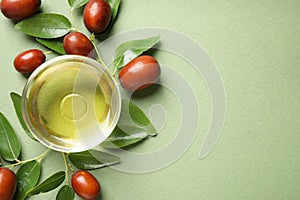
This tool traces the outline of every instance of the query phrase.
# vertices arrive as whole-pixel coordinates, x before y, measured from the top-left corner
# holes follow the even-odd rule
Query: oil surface
[[[100,128],[103,134],[112,121],[114,116],[111,111],[112,86],[108,84],[107,78],[104,74],[100,74],[89,66],[85,64],[71,63],[69,62],[52,66],[46,70],[37,78],[33,82],[31,93],[29,94],[28,105],[29,113],[32,113],[31,121],[35,129],[39,130],[41,137],[46,139],[54,144],[62,146],[71,146],[82,145],[83,138],[90,138],[91,142],[100,131],[95,131]],[[98,137],[104,137],[100,135]]]

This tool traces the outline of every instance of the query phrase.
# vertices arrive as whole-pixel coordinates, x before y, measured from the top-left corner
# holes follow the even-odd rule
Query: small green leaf
[[[120,160],[121,159],[116,156],[105,152],[93,150],[88,150],[90,151],[86,151],[77,153],[72,153],[68,155],[68,157],[71,162],[75,167],[79,169],[90,170],[96,169],[108,166],[114,164],[118,163]]]
[[[22,98],[19,94],[12,92],[11,91],[10,96],[12,101],[15,109],[16,114],[22,127],[27,135],[32,139],[36,141],[37,141],[32,135],[25,123],[22,115],[21,106],[22,102]]]
[[[19,156],[21,151],[21,147],[17,137],[12,127],[4,115],[0,112],[0,153],[3,159],[8,161],[12,161],[17,160],[17,159]]]
[[[73,8],[78,8],[86,4],[86,2],[87,4],[89,0],[68,0],[69,5]]]
[[[27,191],[27,196],[36,195],[40,193],[45,193],[50,191],[58,187],[64,181],[65,177],[65,172],[63,171],[61,171],[54,174],[45,180],[41,183],[37,185],[28,192]]]
[[[40,13],[28,18],[21,21],[15,25],[15,29],[24,33],[35,37],[48,39],[61,37],[65,35],[72,30],[72,26],[70,21],[64,16],[59,14],[49,13]]]
[[[101,143],[101,146],[108,148],[119,148],[128,146],[139,142],[148,137],[148,135],[142,128],[124,125],[121,129],[119,126],[116,126],[116,127],[111,134],[105,141]]]
[[[18,191],[14,199],[15,200],[24,200],[27,196],[27,192],[33,188],[37,183],[39,179],[41,170],[40,163],[36,161],[32,161],[22,165],[19,169],[16,174],[18,182]]]
[[[131,101],[129,101],[129,112],[131,117],[133,121],[139,125],[143,126],[147,126],[151,123],[147,116],[144,113],[138,106]]]
[[[158,36],[154,37],[144,39],[128,41],[118,46],[115,52],[115,56],[114,63],[115,67],[120,68],[121,68],[132,60],[151,48],[157,43],[159,42],[160,37]]]
[[[142,110],[141,108],[140,108],[130,100],[131,101],[127,101],[123,100],[122,103],[122,109],[120,118],[118,124],[109,137],[105,141],[101,143],[101,146],[108,148],[116,148],[125,147],[139,142],[145,139],[149,136],[156,136],[157,132],[149,119]]]
[[[111,19],[111,23],[113,23],[118,13],[118,11],[121,0],[107,0],[107,1],[110,5],[112,13]]]
[[[155,128],[152,124],[148,117],[146,115],[142,110],[142,109],[137,106],[134,102],[130,100],[129,102],[128,102],[124,100],[122,102],[122,110],[121,114],[120,119],[119,121],[125,123],[133,125],[131,126],[135,126],[137,125],[143,128],[145,132],[149,133],[148,134],[148,135],[153,136],[157,135],[157,132]],[[134,122],[134,123],[127,122],[129,121],[130,120]]]
[[[51,50],[52,50],[58,53],[63,55],[66,54],[66,53],[63,47],[63,38],[50,39],[46,39],[36,38],[37,42],[38,42]]]
[[[75,198],[75,194],[73,189],[68,185],[66,185],[62,187],[59,191],[56,197],[56,200],[73,200]]]

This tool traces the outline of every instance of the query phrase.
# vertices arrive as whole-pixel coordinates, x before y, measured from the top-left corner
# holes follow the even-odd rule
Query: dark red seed
[[[79,55],[86,56],[93,50],[93,46],[90,40],[83,34],[79,32],[72,32],[70,33],[64,37],[63,44],[64,49],[67,54],[74,54]]]
[[[45,62],[46,57],[44,53],[40,50],[36,49],[31,49],[18,54],[14,60],[14,65],[15,69],[21,73],[26,74],[31,73],[38,67],[43,63]]]
[[[108,26],[110,22],[111,18],[111,9],[109,3],[105,0],[90,0],[86,6],[85,6],[83,15],[84,23],[87,29],[91,32],[96,33],[100,33],[104,31]]]
[[[17,186],[17,179],[15,173],[9,169],[5,168],[0,168],[0,199],[3,200],[12,200],[14,196]]]
[[[25,18],[29,17],[35,14],[38,10],[41,4],[41,0],[2,0],[1,3],[1,12],[8,18],[14,20],[21,20]]]
[[[137,90],[141,90],[146,88],[150,86],[157,81],[161,73],[160,66],[156,59],[151,56],[149,56],[143,55],[145,56],[141,56],[134,59],[126,65],[120,70],[119,77],[121,84],[125,89],[133,91]]]
[[[72,186],[76,194],[82,198],[88,200],[93,200],[97,198],[99,196],[101,189],[100,185],[96,178],[90,173],[88,171],[82,170],[77,170],[72,176]]]

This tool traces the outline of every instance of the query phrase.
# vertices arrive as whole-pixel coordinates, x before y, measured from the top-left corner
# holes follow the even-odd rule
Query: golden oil
[[[28,116],[29,126],[36,134],[37,139],[51,148],[63,151],[81,151],[95,146],[108,137],[119,116],[119,101],[120,99],[116,84],[112,80],[109,74],[96,68],[87,62],[70,61],[66,62],[60,62],[52,64],[44,70],[40,71],[38,75],[30,81],[30,92],[27,92],[27,105],[26,105]]]

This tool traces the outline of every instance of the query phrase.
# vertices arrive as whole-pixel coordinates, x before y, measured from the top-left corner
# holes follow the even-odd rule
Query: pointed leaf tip
[[[10,96],[14,106],[15,112],[17,116],[22,127],[27,135],[28,136],[32,139],[36,141],[37,141],[33,136],[26,125],[22,115],[22,109],[21,111],[22,104],[21,106],[22,102],[22,98],[19,94],[12,92],[11,91]]]
[[[0,112],[0,151],[1,157],[5,160],[9,161],[13,161],[17,160],[21,152],[21,147],[18,139],[15,132],[6,117]]]

